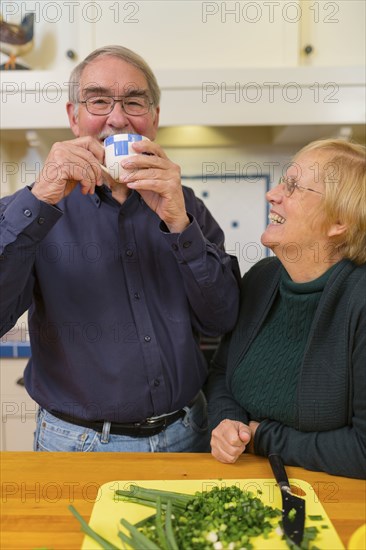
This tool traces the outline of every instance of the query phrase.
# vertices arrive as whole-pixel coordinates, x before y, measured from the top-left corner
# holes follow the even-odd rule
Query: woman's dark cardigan
[[[266,457],[270,452],[278,452],[287,464],[349,477],[366,478],[366,264],[358,266],[347,260],[342,260],[332,273],[323,291],[310,331],[300,371],[297,392],[298,425],[294,428],[282,424],[274,419],[267,419],[261,422],[256,432],[254,443],[255,453]],[[258,263],[243,277],[240,315],[235,330],[224,337],[212,362],[207,388],[211,430],[224,418],[235,419],[247,423],[250,419],[247,412],[234,401],[230,387],[233,374],[262,325],[278,290],[282,264],[275,258],[268,258]]]

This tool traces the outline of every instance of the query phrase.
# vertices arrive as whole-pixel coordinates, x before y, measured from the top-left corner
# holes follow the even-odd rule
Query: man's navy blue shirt
[[[239,301],[237,260],[224,253],[224,234],[203,204],[190,189],[184,188],[186,207],[191,223],[181,234],[172,234],[135,191],[121,206],[104,185],[94,195],[83,196],[78,187],[55,207],[37,200],[28,187],[2,200],[1,219],[1,265],[0,289],[2,298],[1,329],[3,335],[16,323],[18,317],[29,308],[29,328],[32,356],[25,370],[25,385],[31,397],[43,408],[91,420],[107,420],[121,422],[139,421],[155,415],[165,414],[187,405],[204,384],[207,368],[198,344],[198,334],[217,336],[232,329],[236,320]]]

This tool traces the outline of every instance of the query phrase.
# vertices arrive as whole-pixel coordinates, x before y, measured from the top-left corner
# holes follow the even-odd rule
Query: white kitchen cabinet
[[[95,27],[95,46],[100,47],[106,44],[122,44],[136,51],[146,59],[154,69],[202,69],[283,66],[293,66],[297,64],[298,23],[292,20],[297,17],[297,9],[283,9],[279,4],[262,0],[254,2],[242,1],[232,1],[212,2],[196,0],[176,0],[172,1],[158,0],[127,2],[103,1],[100,18]]]
[[[34,70],[64,71],[68,72],[93,49],[109,44],[120,44],[132,49],[144,56],[154,70],[228,69],[257,67],[294,67],[302,64],[316,66],[346,66],[363,65],[365,61],[365,34],[366,4],[365,0],[232,0],[228,1],[176,0],[136,0],[128,1],[106,0],[99,1],[81,0],[55,0],[49,3],[31,0],[2,0],[1,12],[5,21],[18,24],[27,12],[33,12],[35,16],[33,51],[25,55],[24,61]],[[310,47],[310,54],[305,53],[305,47]],[[1,62],[7,58],[2,55]]]
[[[301,0],[300,49],[300,63],[304,65],[319,66],[364,66],[366,61],[366,0],[338,0],[334,1],[324,0],[319,1],[307,0]]]
[[[2,0],[2,13],[5,20],[18,22],[24,14],[33,9],[36,15],[34,50],[25,56],[25,60],[32,67],[32,71],[2,71],[0,104],[2,129],[68,129],[65,105],[67,98],[67,84],[71,70],[89,51],[106,44],[123,44],[144,56],[155,72],[162,90],[161,126],[188,125],[233,126],[277,126],[307,124],[363,124],[365,120],[364,44],[365,40],[365,0],[276,0],[210,2],[198,0],[88,1],[61,0],[52,2],[12,1]],[[313,48],[309,56],[302,53],[307,44]],[[68,57],[67,52],[73,52],[74,58]]]
[[[2,16],[6,22],[18,24],[27,12],[35,13],[34,38],[34,49],[25,56],[25,62],[34,70],[55,70],[70,69],[94,48],[110,44],[121,44],[141,54],[156,69],[182,69],[234,67],[293,66],[297,64],[298,54],[297,47],[299,31],[298,19],[299,0],[295,0],[289,5],[282,6],[279,2],[260,0],[254,2],[242,1],[154,0],[119,1],[113,0],[92,1],[86,0],[57,0],[50,2],[27,0],[2,0]]]
[[[12,451],[31,451],[33,448],[33,436],[36,424],[36,420],[37,404],[31,399],[23,386],[16,382],[22,377],[27,361],[25,358],[1,358],[0,365],[1,395],[1,435],[0,444],[1,450]]]
[[[349,66],[364,65],[366,47],[365,40],[366,2],[362,0],[286,0],[226,1],[176,0],[172,1],[150,0],[131,2],[119,2],[107,0],[99,3],[97,11],[99,15],[95,28],[95,46],[100,47],[108,43],[122,44],[140,53],[156,69],[189,69],[275,67],[292,67],[300,65],[325,66]]]

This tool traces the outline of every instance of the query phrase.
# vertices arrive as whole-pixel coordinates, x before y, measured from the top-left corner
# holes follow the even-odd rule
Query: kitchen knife
[[[282,523],[284,532],[287,537],[299,547],[303,538],[305,518],[305,500],[292,494],[289,482],[281,456],[274,453],[268,456],[270,464],[279,487],[281,491],[282,501]]]

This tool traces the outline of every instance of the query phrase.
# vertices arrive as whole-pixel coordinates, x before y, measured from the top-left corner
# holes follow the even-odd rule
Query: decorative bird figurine
[[[9,57],[8,61],[4,64],[3,68],[6,69],[27,68],[18,65],[16,62],[16,58],[30,52],[33,46],[34,28],[34,13],[27,13],[24,17],[19,26],[18,25],[5,22],[0,15],[0,51],[8,55]]]

